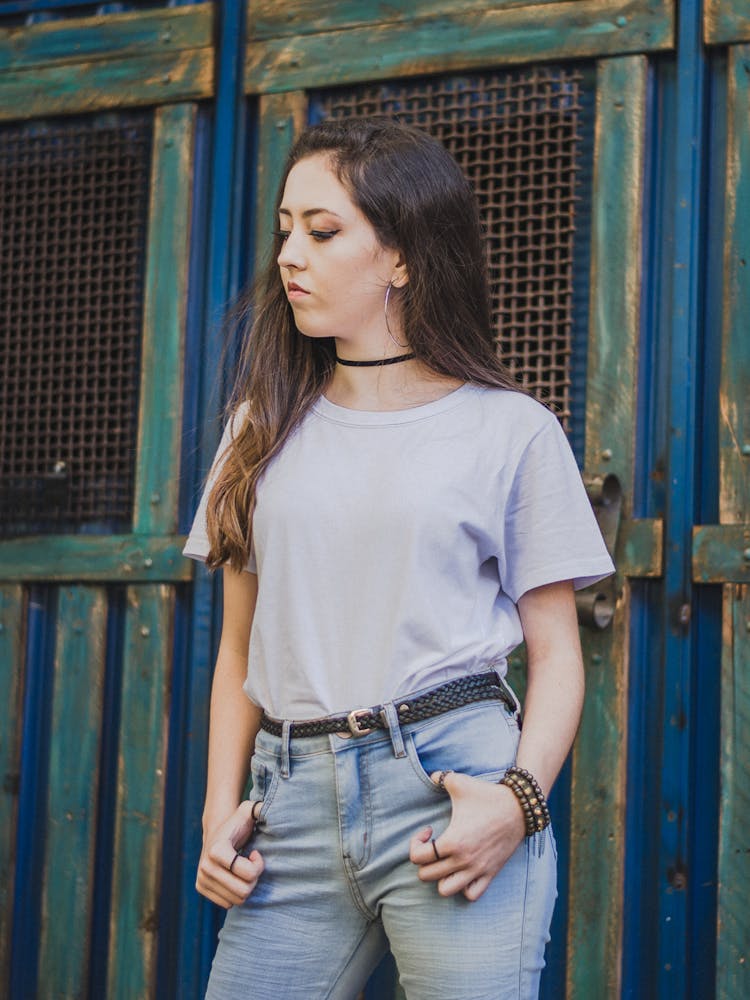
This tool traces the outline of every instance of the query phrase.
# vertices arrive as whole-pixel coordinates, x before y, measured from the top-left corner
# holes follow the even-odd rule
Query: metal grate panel
[[[313,118],[387,115],[420,127],[440,140],[457,159],[478,195],[486,232],[496,338],[504,360],[525,384],[555,409],[567,428],[571,414],[571,355],[573,347],[573,284],[576,218],[583,150],[591,145],[583,136],[592,129],[591,94],[587,93],[586,72],[580,67],[533,66],[511,71],[358,86],[319,93],[311,102]]]
[[[0,129],[0,480],[0,534],[127,529],[131,520],[137,419],[143,288],[152,134],[150,113],[72,120],[54,124],[14,125]]]

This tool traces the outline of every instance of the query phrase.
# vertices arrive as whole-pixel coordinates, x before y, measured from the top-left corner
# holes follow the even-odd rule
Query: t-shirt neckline
[[[459,387],[432,401],[402,410],[374,411],[351,409],[332,402],[322,394],[311,408],[320,416],[332,421],[350,425],[369,426],[402,424],[424,419],[449,410],[460,404],[474,391],[478,388],[470,383],[464,383]]]

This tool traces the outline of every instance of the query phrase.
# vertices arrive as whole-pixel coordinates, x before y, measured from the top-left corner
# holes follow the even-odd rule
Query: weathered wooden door
[[[168,773],[178,773],[180,675],[171,667],[183,644],[176,626],[180,589],[191,579],[178,530],[187,343],[191,334],[190,241],[199,232],[192,220],[199,101],[213,90],[212,5],[96,15],[93,4],[77,6],[72,17],[63,4],[10,3],[0,11],[0,222],[2,249],[2,520],[0,608],[0,700],[7,709],[0,744],[4,788],[0,804],[0,994],[18,997],[153,996],[162,908],[162,843],[174,841],[176,817],[169,815]],[[44,7],[58,9],[56,18],[26,15]]]
[[[618,577],[580,605],[588,688],[582,731],[552,800],[560,853],[560,893],[542,986],[545,998],[748,996],[748,725],[750,366],[746,221],[750,216],[750,22],[739,0],[631,0],[417,0],[411,3],[280,2],[98,5],[70,0],[9,0],[0,12],[0,343],[2,470],[0,529],[0,695],[10,709],[0,736],[0,981],[16,996],[198,997],[205,984],[219,916],[192,888],[200,837],[208,695],[218,616],[215,582],[179,556],[180,543],[217,440],[224,308],[270,245],[274,188],[286,150],[304,122],[334,115],[392,113],[432,131],[456,154],[477,191],[486,223],[499,350],[563,419],[616,555]],[[393,996],[392,969],[385,964],[367,989],[370,998]],[[523,687],[522,656],[512,668]]]

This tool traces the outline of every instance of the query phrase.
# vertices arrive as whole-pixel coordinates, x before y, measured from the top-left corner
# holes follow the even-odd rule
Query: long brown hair
[[[311,155],[325,153],[353,201],[373,227],[382,246],[400,251],[410,280],[403,288],[393,290],[392,300],[400,306],[404,332],[415,357],[435,373],[479,385],[519,390],[519,385],[498,358],[493,345],[485,251],[476,200],[456,161],[439,143],[424,132],[385,118],[330,120],[306,128],[292,148],[283,171],[275,206],[278,210],[288,175],[294,164]],[[212,569],[227,563],[238,571],[247,564],[251,546],[252,517],[259,478],[329,382],[335,366],[335,344],[333,338],[308,338],[298,332],[275,260],[280,247],[278,240],[255,294],[247,293],[237,306],[243,337],[239,371],[228,407],[230,420],[241,406],[244,412],[208,500],[207,526],[210,549],[206,564]]]

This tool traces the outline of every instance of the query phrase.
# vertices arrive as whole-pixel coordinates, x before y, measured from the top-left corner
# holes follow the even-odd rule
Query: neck
[[[386,366],[360,367],[345,367],[338,364],[325,392],[326,397],[332,402],[351,409],[378,411],[398,410],[425,403],[444,395],[461,384],[460,380],[438,375],[415,359],[405,362]]]

